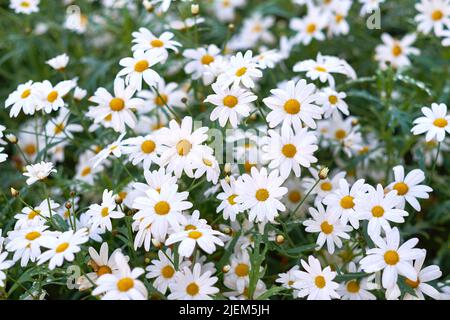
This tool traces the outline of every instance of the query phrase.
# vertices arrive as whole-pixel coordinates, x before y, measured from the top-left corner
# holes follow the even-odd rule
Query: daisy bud
[[[223,232],[228,235],[229,233],[230,235],[232,231],[231,228],[227,227],[226,227],[224,229],[223,227]]]
[[[67,201],[65,204],[65,208],[69,210],[70,208],[71,210],[72,206],[71,202]]]
[[[327,178],[328,177],[329,169],[328,167],[322,167],[324,168],[320,168],[322,169],[320,170],[318,175],[321,180],[323,180]]]
[[[185,104],[189,101],[188,100],[186,97],[183,97],[181,100],[182,103]]]
[[[194,16],[199,14],[199,5],[197,4],[192,4],[191,7],[191,12],[193,16],[194,14]]]
[[[19,195],[19,191],[11,187],[10,190],[11,194],[13,197],[17,197]]]
[[[251,121],[252,120],[256,120],[257,118],[257,114],[256,113],[252,113],[250,116]]]
[[[118,205],[122,204],[123,200],[122,197],[120,197],[119,195],[115,197],[115,203]]]
[[[281,244],[284,243],[285,239],[283,235],[277,235],[276,238],[276,242],[277,244]]]
[[[78,101],[82,100],[87,94],[87,91],[81,88],[77,87],[76,87],[74,91],[74,99]]]
[[[224,167],[224,171],[226,174],[231,173],[231,164],[229,163],[225,163]]]
[[[70,193],[70,197],[72,198],[75,197],[76,194],[75,191],[71,191]]]
[[[18,142],[18,138],[13,134],[9,134],[5,135],[6,139],[12,144],[16,144]]]
[[[227,273],[231,270],[231,266],[229,265],[225,265],[224,267],[223,265],[222,271],[223,273]]]
[[[235,27],[235,25],[231,23],[228,25],[228,29],[231,31],[234,31]]]
[[[146,0],[144,0],[143,3],[142,3],[147,12],[149,12],[149,13],[153,12],[154,8],[150,1]]]
[[[352,120],[351,124],[353,125],[351,126],[356,126],[358,124],[358,120],[357,119],[353,119],[355,120]]]
[[[149,258],[145,258],[144,261],[147,265],[148,264],[151,262],[151,259]]]

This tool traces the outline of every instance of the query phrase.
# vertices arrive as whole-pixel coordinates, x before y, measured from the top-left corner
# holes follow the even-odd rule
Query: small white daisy
[[[34,86],[31,80],[27,82],[19,85],[16,90],[9,95],[5,102],[5,108],[11,107],[9,117],[17,117],[22,110],[25,115],[33,115],[36,110],[36,98],[34,92],[36,90]]]
[[[236,201],[237,194],[236,187],[236,181],[234,177],[230,176],[228,184],[225,180],[221,180],[220,182],[223,192],[218,194],[217,197],[221,202],[219,206],[217,207],[216,212],[218,213],[223,211],[223,217],[225,220],[230,219],[232,222],[236,220],[236,217],[242,210],[240,206]]]
[[[46,61],[46,63],[54,69],[59,71],[63,71],[66,67],[69,62],[69,57],[68,55],[64,53]]]
[[[38,181],[46,179],[51,173],[55,173],[58,171],[57,170],[53,168],[54,164],[50,162],[46,162],[42,161],[42,162],[32,165],[27,165],[25,168],[26,171],[22,174],[28,178],[26,181],[27,184],[30,185]]]
[[[111,219],[119,219],[124,217],[124,213],[116,210],[117,205],[115,201],[116,195],[113,194],[113,191],[109,191],[105,189],[102,196],[102,201],[100,205],[96,204],[91,204],[86,214],[90,215],[90,223],[93,229],[99,228],[104,229],[111,231],[112,229],[112,223]]]
[[[445,138],[446,133],[450,133],[450,116],[447,111],[447,106],[443,103],[438,104],[436,103],[432,103],[431,108],[426,107],[422,107],[421,111],[424,115],[424,117],[420,117],[414,120],[415,126],[410,130],[414,135],[418,135],[426,132],[426,141],[431,141],[434,137],[438,142],[442,142]]]
[[[232,84],[237,85],[241,84],[247,88],[252,88],[255,86],[254,79],[261,78],[263,73],[259,70],[259,66],[251,50],[247,50],[244,55],[240,52],[230,58],[230,64],[228,70],[217,78],[217,83],[222,86],[226,87]]]

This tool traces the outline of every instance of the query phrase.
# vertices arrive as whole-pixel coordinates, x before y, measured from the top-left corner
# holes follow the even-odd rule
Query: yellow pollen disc
[[[286,101],[284,105],[284,110],[289,114],[293,115],[299,113],[301,108],[301,105],[299,101],[295,99],[290,99]]]
[[[160,48],[158,47],[163,47],[164,44],[163,41],[162,41],[158,39],[153,39],[150,43],[151,46],[153,47]]]
[[[396,265],[399,261],[399,256],[397,252],[393,250],[389,250],[385,252],[384,257],[385,262],[389,265]]]
[[[335,135],[336,139],[340,140],[344,139],[347,135],[346,131],[342,129],[338,129],[335,133]]]
[[[27,240],[32,241],[40,237],[41,235],[40,233],[36,231],[32,231],[32,232],[27,233],[25,237]]]
[[[376,205],[378,206],[374,206],[371,211],[373,216],[374,217],[379,218],[383,216],[385,211],[383,207]]]
[[[152,153],[155,149],[156,145],[154,141],[150,140],[145,140],[141,145],[141,151],[144,153],[148,154]]]
[[[104,266],[100,266],[96,272],[98,276],[101,276],[105,274],[112,274],[112,271],[110,267],[106,265],[102,265]]]
[[[314,33],[316,30],[316,25],[313,23],[309,23],[311,24],[308,24],[306,29],[307,33]]]
[[[105,208],[102,208],[101,212],[101,216],[103,217],[107,217],[109,214],[109,209],[107,207],[103,207]]]
[[[120,111],[125,108],[125,103],[123,99],[119,98],[114,98],[110,101],[109,105],[111,110],[116,111]]]
[[[248,161],[247,160],[244,164],[244,168],[247,173],[250,173],[251,172],[251,168],[257,165],[253,163],[251,163]]]
[[[149,65],[148,61],[146,60],[140,60],[135,64],[134,69],[137,72],[142,72],[148,69]]]
[[[117,286],[118,290],[122,292],[126,292],[134,287],[134,280],[131,278],[127,277],[121,279],[117,282]]]
[[[53,103],[58,97],[58,92],[56,91],[52,91],[48,94],[47,99],[50,103]]]
[[[108,122],[112,120],[112,114],[109,114],[103,119]]]
[[[285,157],[289,158],[293,158],[296,154],[297,153],[297,149],[295,145],[291,144],[287,144],[282,147],[282,153]]]
[[[412,288],[415,289],[418,287],[420,283],[419,279],[416,281],[414,281],[408,278],[406,278],[405,281],[406,284]]]
[[[263,29],[261,25],[260,24],[256,24],[252,29],[252,31],[256,33],[260,33]]]
[[[346,288],[347,286],[347,291],[351,293],[355,293],[359,292],[360,288],[360,287],[358,283],[359,282],[354,281],[350,281],[349,283],[348,281]]]
[[[301,193],[299,191],[293,190],[295,191],[291,191],[288,196],[289,200],[293,203],[298,203],[301,199]]]
[[[223,0],[222,2],[222,6],[226,8],[230,7],[231,4],[229,0]]]
[[[396,193],[401,196],[406,194],[409,190],[409,189],[408,185],[403,182],[399,182],[395,184],[393,188],[394,189],[398,192]]]
[[[327,221],[323,221],[325,222],[322,222],[320,226],[323,233],[327,234],[331,234],[332,233],[334,228],[333,225],[329,224]]]
[[[188,295],[194,296],[198,294],[200,290],[199,286],[194,282],[192,282],[186,287],[186,291]]]
[[[160,107],[161,107],[166,105],[168,101],[168,96],[165,94],[160,94],[155,97],[155,104]]]
[[[202,160],[205,165],[209,167],[212,167],[213,164],[212,161],[211,161],[208,159],[204,159]]]
[[[27,217],[28,217],[29,220],[31,220],[35,218],[36,216],[40,214],[40,211],[38,210],[34,210],[30,212]]]
[[[335,17],[335,21],[338,23],[342,22],[344,18],[344,16],[337,14]]]
[[[236,204],[235,199],[237,196],[236,194],[231,194],[233,195],[230,195],[227,199],[230,205],[234,205]]]
[[[225,107],[231,108],[235,107],[238,102],[238,101],[237,97],[231,95],[227,95],[223,100],[223,103]]]
[[[335,95],[330,95],[328,99],[330,103],[334,105],[335,104],[337,103],[338,99]]]
[[[24,148],[24,152],[28,155],[34,155],[36,152],[36,145],[34,144],[27,144]]]
[[[84,168],[81,173],[81,176],[85,177],[86,176],[90,174],[91,172],[91,167],[88,166]]]
[[[329,182],[323,182],[320,186],[320,188],[324,191],[328,191],[332,190],[332,184]]]
[[[56,247],[55,251],[57,252],[55,253],[61,253],[65,251],[69,246],[69,243],[65,242],[63,243],[62,243]]]
[[[186,225],[184,228],[185,231],[194,230],[198,229],[196,227],[196,226],[189,224],[190,225]]]
[[[192,147],[192,145],[188,140],[184,139],[182,140],[181,140],[176,144],[176,148],[179,155],[182,156],[186,156],[190,151]]]
[[[125,199],[127,196],[127,192],[126,191],[122,191],[118,193],[118,195],[121,199]]]
[[[269,193],[267,189],[258,189],[256,192],[255,196],[258,201],[266,201],[269,197]]]
[[[315,284],[319,289],[320,287],[320,289],[325,287],[326,283],[325,278],[322,276],[316,276],[315,280]]]
[[[444,15],[442,11],[440,10],[436,10],[432,12],[432,20],[437,21],[441,20],[442,19]]]
[[[289,282],[288,280],[288,285],[291,286],[294,284],[294,281],[290,280]]]
[[[215,61],[214,57],[208,54],[204,55],[201,59],[201,63],[205,65],[209,65],[211,63]]]
[[[433,125],[437,127],[442,128],[446,127],[448,125],[448,121],[444,118],[438,118],[434,120]]]
[[[172,266],[168,265],[167,265],[161,269],[161,274],[164,278],[168,279],[172,278],[175,272],[174,268]]]
[[[249,273],[249,267],[248,265],[243,263],[239,263],[235,268],[235,274],[240,277],[244,277],[248,275]]]
[[[62,122],[61,124],[57,124],[54,129],[54,134],[56,134],[54,135],[59,134],[64,131],[64,125]]]
[[[354,207],[354,198],[351,196],[345,196],[340,200],[340,204],[342,208],[346,209],[350,209]]]
[[[365,146],[361,148],[358,152],[359,155],[363,155],[367,153],[368,153],[369,149],[369,147]]]
[[[30,5],[31,4],[27,1],[22,1],[20,5],[21,7],[28,8]]]
[[[188,234],[188,237],[195,240],[201,237],[202,235],[203,234],[199,231],[193,230],[194,231],[190,231]]]
[[[238,69],[235,74],[236,76],[240,77],[242,76],[246,73],[247,69],[246,67],[241,67],[243,68]]]
[[[159,215],[164,215],[168,214],[170,210],[170,206],[168,202],[164,201],[159,201],[154,207],[155,213]]]
[[[327,72],[326,68],[325,68],[321,66],[316,66],[315,69],[316,71],[323,72]]]
[[[21,98],[24,99],[28,97],[29,95],[30,97],[31,91],[30,89],[27,89],[23,91],[21,95]]]
[[[403,51],[401,47],[397,44],[393,46],[392,50],[392,54],[396,57],[400,56],[401,55]]]

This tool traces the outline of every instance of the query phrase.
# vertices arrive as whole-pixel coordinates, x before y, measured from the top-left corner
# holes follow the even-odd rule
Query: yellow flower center
[[[330,95],[328,99],[330,103],[334,105],[335,104],[336,104],[338,100],[337,96],[333,95]]]
[[[36,231],[32,231],[32,232],[27,233],[25,237],[27,240],[32,241],[40,237],[41,235],[40,233]]]
[[[393,46],[392,50],[392,54],[396,57],[400,56],[401,55],[403,51],[400,45],[397,44]]]
[[[409,188],[407,184],[403,182],[399,182],[395,184],[393,188],[394,189],[398,192],[396,193],[401,196],[406,194],[409,190]]]
[[[360,288],[359,283],[356,281],[351,281],[347,283],[347,291],[351,293],[355,293],[359,292]]]
[[[96,272],[99,277],[105,274],[112,274],[112,271],[110,267],[106,265],[103,265],[98,268]]]
[[[30,3],[27,1],[22,1],[20,4],[20,6],[26,8],[30,7]]]
[[[134,281],[132,278],[126,277],[121,279],[117,282],[117,287],[119,291],[124,292],[126,292],[134,287]]]
[[[34,155],[36,152],[36,145],[34,144],[27,144],[24,148],[24,152],[28,155]]]
[[[204,159],[206,158],[202,159],[203,162],[206,166],[211,167],[212,167],[213,164],[212,161],[211,161],[208,159]]]
[[[174,268],[171,266],[169,265],[167,265],[161,269],[161,274],[164,278],[169,279],[171,279],[173,276],[175,272]]]
[[[146,60],[140,60],[135,64],[134,69],[137,72],[142,72],[148,69],[149,65],[148,61]]]
[[[316,71],[323,72],[327,72],[326,68],[325,68],[321,66],[316,66],[315,69]]]
[[[342,15],[337,14],[335,17],[335,21],[338,23],[342,22],[344,18],[344,16]]]
[[[231,108],[235,107],[238,102],[238,101],[237,97],[231,95],[227,95],[223,100],[223,104],[227,107]]]
[[[346,131],[342,129],[338,129],[335,133],[335,135],[336,139],[340,140],[344,139],[347,135]]]
[[[310,34],[315,32],[317,28],[316,29],[316,24],[312,23],[311,23],[307,25],[306,29],[307,33],[311,33]]]
[[[159,215],[164,215],[168,214],[170,210],[170,206],[168,202],[164,201],[160,201],[156,203],[154,207],[155,213]]]
[[[236,204],[235,199],[237,196],[236,194],[231,194],[233,195],[230,195],[227,199],[230,205],[234,205]]]
[[[346,209],[350,209],[354,207],[354,198],[351,196],[345,196],[340,200],[340,204],[342,208]]]
[[[243,76],[246,73],[247,69],[246,67],[241,67],[243,68],[239,68],[236,72],[235,75],[239,77]]]
[[[204,55],[201,59],[201,63],[205,65],[209,65],[211,63],[215,61],[214,57],[208,54]]]
[[[101,216],[103,217],[107,217],[109,214],[109,209],[107,207],[103,207],[101,211]]]
[[[289,158],[293,158],[296,154],[297,153],[297,149],[295,145],[291,144],[287,144],[282,147],[282,153],[285,157]]]
[[[199,231],[193,230],[194,231],[190,231],[188,234],[188,237],[195,240],[201,237],[202,235],[203,234]]]
[[[56,91],[52,91],[48,94],[47,99],[50,103],[53,103],[58,97],[58,92]]]
[[[249,273],[249,266],[247,264],[243,263],[239,263],[235,268],[235,274],[239,277],[244,277],[248,275]]]
[[[385,262],[389,265],[396,265],[399,261],[399,256],[397,252],[393,250],[389,250],[385,252],[384,257]]]
[[[197,229],[196,226],[189,224],[185,226],[184,229],[186,231],[192,230],[196,230]]]
[[[437,21],[441,20],[442,19],[444,15],[442,11],[440,10],[436,10],[432,12],[432,20]]]
[[[332,184],[329,182],[323,182],[320,186],[320,188],[324,191],[328,191],[332,190]]]
[[[448,121],[444,118],[438,118],[436,119],[435,119],[433,123],[435,127],[443,128],[447,126],[448,125]]]
[[[28,217],[29,220],[31,220],[35,218],[36,216],[40,214],[40,211],[38,210],[34,210],[30,212],[27,217]]]
[[[247,160],[244,164],[244,168],[247,173],[250,173],[251,172],[251,168],[257,165],[253,163],[251,163],[248,161]]]
[[[23,91],[21,95],[21,98],[24,99],[28,97],[29,95],[30,97],[31,91],[30,89],[27,89]]]
[[[300,109],[301,109],[301,105],[299,101],[295,99],[290,99],[286,101],[284,105],[284,110],[289,114],[293,115],[299,113]]]
[[[108,122],[112,120],[112,114],[108,114],[104,119],[107,123]]]
[[[322,222],[320,226],[323,233],[327,234],[331,234],[332,233],[334,228],[333,225],[329,224],[328,221],[323,221],[325,222]]]
[[[153,39],[150,43],[151,46],[156,48],[163,47],[164,44],[163,41],[162,41],[158,39]]]
[[[320,276],[316,276],[315,281],[315,285],[319,288],[321,289],[325,287],[326,283],[326,281],[324,277],[319,275]]]
[[[59,244],[56,248],[56,250],[55,248],[56,253],[61,253],[65,251],[69,246],[69,243],[67,242],[66,242]]]
[[[64,131],[64,124],[62,123],[55,125],[54,132],[55,135],[59,134]]]
[[[150,140],[145,140],[141,145],[141,151],[146,154],[148,154],[152,153],[155,149],[156,145],[154,141]]]
[[[258,201],[266,201],[269,197],[269,193],[267,189],[262,189],[264,188],[257,190],[255,196]]]
[[[91,167],[88,166],[84,168],[81,173],[81,176],[85,177],[86,176],[90,174],[91,172]]]
[[[190,151],[192,147],[192,145],[188,140],[184,139],[182,140],[181,140],[176,144],[176,148],[179,155],[182,156],[186,156]]]
[[[121,111],[125,106],[125,101],[123,99],[119,98],[114,98],[110,101],[109,105],[111,110],[116,111]]]
[[[186,291],[188,295],[194,296],[198,294],[200,290],[199,286],[194,282],[192,282],[186,287]]]
[[[165,94],[160,94],[155,97],[155,104],[160,107],[161,107],[166,105],[168,101],[168,96]]]
[[[288,196],[289,200],[293,203],[298,203],[301,199],[301,193],[299,191],[295,190],[293,191],[291,191]]]
[[[419,286],[420,282],[418,278],[416,281],[414,281],[408,278],[406,278],[405,281],[406,284],[412,288],[415,289]]]
[[[384,208],[378,205],[376,206],[374,206],[371,211],[373,216],[374,217],[379,218],[383,216],[385,211]]]

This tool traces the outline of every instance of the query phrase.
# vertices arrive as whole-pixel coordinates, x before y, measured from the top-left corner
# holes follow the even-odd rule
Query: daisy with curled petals
[[[317,104],[321,105],[324,110],[324,118],[330,117],[334,112],[339,111],[345,115],[349,115],[348,106],[344,99],[347,97],[346,93],[342,92],[338,92],[330,88],[326,88],[320,92],[317,100]]]
[[[146,267],[147,275],[146,273],[146,278],[151,279],[157,278],[153,281],[153,285],[157,290],[163,294],[165,294],[168,288],[169,284],[173,282],[176,271],[172,261],[174,261],[174,255],[169,247],[165,252],[165,253],[161,250],[158,251],[158,259],[151,260],[151,264]],[[177,269],[182,269],[190,263],[187,261],[182,261]]]
[[[296,32],[296,36],[294,38],[294,43],[301,43],[304,45],[310,44],[313,39],[321,41],[325,40],[325,35],[323,31],[327,24],[328,15],[324,12],[317,8],[308,5],[308,13],[305,17],[301,18],[293,18],[290,22],[289,27]]]
[[[145,192],[146,195],[142,197],[137,197],[134,201],[132,207],[139,211],[134,215],[134,219],[140,221],[140,227],[146,227],[151,223],[151,230],[153,235],[158,238],[163,239],[166,237],[169,227],[169,226],[176,230],[185,219],[181,212],[192,207],[192,203],[186,201],[189,192],[184,192],[178,193],[178,185],[163,185],[159,192],[155,190],[150,189]]]
[[[181,44],[179,42],[172,40],[174,36],[173,33],[166,31],[159,36],[158,37],[146,28],[141,27],[137,32],[132,33],[133,38],[132,42],[135,43],[132,48],[132,51],[136,51],[140,50],[147,51],[151,50],[161,54],[163,57],[162,63],[166,62],[168,55],[168,50],[174,51],[175,53],[179,52],[177,47],[181,47]]]
[[[345,178],[346,172],[338,172],[331,175],[325,179],[320,179],[318,170],[314,168],[310,168],[309,170],[312,176],[313,177],[307,177],[302,180],[302,185],[305,190],[311,190],[311,196],[316,194],[315,203],[321,202],[325,197],[333,192],[339,188],[339,181]],[[316,186],[314,186],[318,180],[320,180]]]
[[[57,238],[52,237],[44,240],[41,245],[49,249],[41,254],[38,259],[38,266],[49,260],[49,269],[52,270],[56,267],[60,266],[64,263],[64,259],[70,262],[75,259],[75,254],[81,250],[80,245],[86,243],[89,239],[86,228],[83,228],[75,232],[72,230],[70,230],[60,234]]]
[[[160,129],[161,144],[168,148],[166,148],[161,155],[161,165],[166,167],[166,171],[169,173],[174,172],[175,176],[179,178],[184,171],[189,177],[193,177],[193,161],[201,159],[202,154],[206,152],[212,154],[212,149],[202,144],[207,140],[208,136],[206,133],[209,129],[206,127],[202,127],[193,131],[193,121],[191,117],[184,117],[180,126],[175,120],[169,121],[169,128],[164,128]]]
[[[371,273],[383,270],[382,279],[382,285],[385,289],[392,288],[396,285],[398,276],[399,274],[413,281],[417,281],[417,273],[412,264],[413,260],[421,258],[424,254],[423,249],[414,248],[418,242],[417,238],[410,239],[400,246],[400,235],[397,228],[394,228],[387,232],[386,233],[386,238],[376,237],[372,239],[377,247],[366,251],[367,255],[360,262],[361,267],[364,272]]]
[[[163,60],[162,54],[156,51],[149,51],[145,52],[140,50],[133,52],[133,57],[129,57],[121,59],[119,63],[123,68],[117,75],[117,77],[125,76],[125,80],[126,84],[134,88],[139,92],[142,88],[142,81],[148,84],[146,85],[153,86],[161,79],[158,73],[152,69],[152,67]]]
[[[421,32],[428,34],[433,30],[436,35],[443,31],[445,27],[450,28],[450,0],[421,0],[420,3],[416,3],[415,7],[419,14],[415,16],[415,21],[419,23],[417,28]]]
[[[317,250],[321,249],[325,242],[327,243],[327,249],[330,254],[333,254],[335,250],[335,244],[338,248],[342,248],[342,242],[340,238],[345,239],[350,239],[349,233],[352,229],[350,226],[342,224],[337,213],[329,209],[325,210],[321,204],[318,204],[317,209],[311,207],[309,211],[313,219],[309,219],[303,222],[303,225],[306,226],[306,232],[319,233],[317,240]]]
[[[421,111],[424,115],[424,117],[420,117],[414,120],[415,126],[410,130],[414,135],[418,135],[426,132],[426,136],[425,138],[427,142],[432,140],[434,137],[438,142],[442,142],[445,138],[446,132],[450,134],[450,116],[447,112],[447,108],[446,104],[442,103],[438,104],[436,103],[432,103],[431,108],[426,107],[422,107]]]
[[[253,55],[252,50],[247,50],[244,55],[240,52],[230,58],[230,64],[228,70],[224,73],[218,76],[217,83],[221,86],[227,87],[232,84],[237,85],[241,84],[247,88],[253,88],[255,84],[253,79],[262,77],[262,72],[259,68],[258,62]]]
[[[6,278],[6,276],[5,271],[14,265],[14,262],[11,260],[7,260],[8,254],[8,252],[2,252],[2,248],[0,246],[0,288],[4,287],[5,285],[4,281]]]
[[[336,272],[333,272],[329,266],[322,270],[319,260],[310,255],[307,262],[302,259],[301,264],[306,271],[295,271],[295,274],[298,280],[293,284],[293,288],[298,289],[298,297],[303,297],[307,296],[307,300],[331,300],[331,298],[338,298],[340,297],[336,290],[340,285],[332,280],[336,277]]]
[[[114,96],[111,95],[106,89],[102,88],[97,89],[93,97],[88,100],[98,104],[97,106],[90,106],[87,116],[94,119],[94,124],[103,123],[107,120],[110,122],[111,127],[118,132],[124,132],[127,126],[131,128],[135,127],[137,121],[133,111],[142,107],[144,103],[142,99],[136,98],[132,98],[136,90],[133,86],[125,87],[125,81],[121,78],[116,78],[114,82]]]
[[[339,181],[339,188],[330,194],[326,196],[323,200],[323,204],[327,205],[331,211],[334,211],[340,215],[342,223],[345,224],[350,223],[354,229],[359,229],[359,216],[355,208],[355,204],[354,200],[359,197],[367,191],[368,187],[364,179],[357,180],[354,184],[350,187],[348,183],[344,178]]]
[[[414,264],[414,268],[417,274],[417,279],[416,281],[406,278],[405,281],[406,285],[412,288],[415,294],[415,296],[407,292],[404,297],[405,300],[425,300],[424,294],[434,299],[439,300],[442,298],[442,294],[427,282],[434,281],[442,276],[442,272],[438,265],[433,265],[426,267],[422,269],[425,259],[427,250],[423,249],[423,256],[415,260]]]
[[[35,102],[37,107],[36,110],[44,110],[45,113],[50,113],[57,110],[65,105],[63,98],[70,90],[76,86],[75,82],[71,80],[68,80],[60,82],[54,87],[48,80],[44,80],[44,81],[40,83],[36,83],[33,85],[34,89],[33,91],[37,100]]]
[[[282,134],[286,136],[293,133],[292,128],[301,128],[303,123],[307,126],[313,129],[317,128],[315,120],[320,119],[323,112],[321,108],[314,103],[319,96],[314,93],[316,88],[314,84],[309,84],[303,79],[296,83],[293,81],[289,81],[285,90],[281,89],[273,89],[270,91],[272,96],[263,99],[264,104],[272,110],[267,116],[267,120],[271,129],[282,123]]]
[[[47,64],[54,69],[58,71],[64,71],[64,70],[69,62],[69,57],[68,55],[64,53],[46,61],[46,65]]]
[[[89,265],[93,268],[94,272],[90,272],[84,275],[77,279],[77,283],[79,286],[79,290],[85,290],[91,288],[98,278],[105,274],[113,274],[118,273],[118,267],[116,263],[115,258],[116,254],[121,253],[120,249],[115,249],[109,257],[108,242],[103,242],[98,253],[93,247],[89,247],[88,250],[90,257]]]
[[[236,187],[236,181],[234,177],[230,176],[229,181],[221,180],[220,182],[223,192],[219,193],[217,197],[221,202],[219,206],[217,207],[216,212],[218,213],[223,211],[223,217],[225,220],[230,219],[231,222],[235,221],[237,216],[242,210],[240,206],[236,201],[237,194]]]
[[[341,296],[341,300],[376,300],[376,296],[369,292],[378,288],[377,284],[373,282],[375,275],[370,275],[370,276],[352,280],[346,282],[340,283],[340,287],[337,291]],[[356,273],[361,271],[357,268],[355,263],[353,261],[349,263],[348,268],[347,267],[349,273]]]
[[[11,0],[10,3],[10,8],[14,10],[16,14],[17,13],[27,14],[28,15],[35,12],[39,12],[39,4],[40,0]]]
[[[96,282],[97,286],[91,294],[95,296],[102,295],[102,300],[146,300],[148,295],[147,290],[143,283],[138,279],[145,271],[141,268],[135,268],[131,270],[125,257],[120,251],[115,254],[115,262],[118,270],[115,274],[110,273],[104,274],[98,278]]]
[[[311,164],[317,162],[317,158],[312,155],[318,148],[316,135],[310,131],[309,133],[307,128],[299,128],[294,135],[280,136],[279,133],[273,130],[269,130],[268,133],[270,137],[268,144],[264,146],[265,158],[270,162],[268,166],[271,169],[276,168],[280,170],[280,175],[286,179],[293,170],[296,177],[300,177],[301,171],[301,167],[309,168]]]
[[[420,55],[420,50],[416,48],[411,46],[416,39],[416,35],[412,34],[406,35],[400,40],[396,39],[392,37],[388,34],[384,32],[381,37],[383,44],[376,46],[376,52],[375,59],[379,61],[381,69],[386,69],[388,63],[394,68],[398,69],[410,66],[411,64],[408,55]]]
[[[219,292],[219,289],[213,286],[217,282],[218,278],[216,277],[211,277],[211,271],[202,272],[200,263],[198,263],[193,266],[192,272],[188,267],[185,267],[180,271],[176,273],[173,282],[169,286],[171,293],[168,297],[169,300],[212,300],[211,296]]]
[[[122,149],[124,154],[128,154],[129,158],[134,166],[142,162],[144,170],[149,170],[152,163],[159,165],[160,163],[159,155],[160,151],[160,144],[157,135],[150,134],[150,135],[131,138],[124,140]]]
[[[419,169],[415,169],[411,171],[405,176],[404,167],[400,165],[393,168],[394,174],[394,182],[388,185],[388,189],[397,191],[397,194],[401,199],[397,207],[403,210],[405,206],[405,202],[408,202],[416,211],[420,211],[421,209],[420,205],[417,199],[428,199],[429,197],[428,193],[432,192],[434,190],[432,188],[426,185],[421,185],[419,184],[425,180],[425,175],[423,171]]]
[[[216,106],[211,113],[210,118],[211,121],[219,120],[220,126],[225,127],[228,120],[232,127],[236,128],[242,117],[248,117],[251,109],[251,102],[257,100],[257,97],[251,92],[236,85],[232,85],[231,87],[226,86],[224,87],[217,83],[212,84],[212,89],[214,90],[215,94],[208,95],[204,102],[208,102]]]
[[[27,82],[19,85],[16,90],[9,95],[5,102],[5,108],[11,107],[9,115],[11,117],[17,117],[22,110],[25,115],[33,115],[36,110],[36,98],[34,92],[36,90],[31,80]]]
[[[112,224],[111,219],[119,219],[124,217],[124,213],[116,210],[117,205],[115,199],[116,197],[113,193],[113,191],[109,191],[105,189],[102,196],[102,201],[101,205],[95,204],[90,205],[89,210],[85,213],[90,216],[90,221],[93,229],[100,228],[103,230],[106,228],[106,230],[111,231],[112,229]]]
[[[122,140],[127,132],[123,132],[117,139],[117,140],[107,146],[99,152],[92,158],[93,163],[93,168],[95,168],[98,166],[112,154],[117,158],[121,157],[123,149],[123,144]]]
[[[57,172],[57,170],[53,168],[54,164],[50,162],[46,162],[42,161],[42,162],[32,165],[27,165],[25,168],[26,171],[22,174],[28,178],[26,181],[27,184],[30,185],[38,181],[46,179],[51,173],[53,173]]]
[[[205,82],[206,78],[203,76],[207,70],[206,66],[214,62],[216,58],[220,55],[220,50],[217,46],[212,44],[207,47],[208,48],[188,49],[184,50],[183,56],[190,61],[185,65],[184,69],[187,74],[191,75],[192,79],[196,80],[202,77]]]
[[[380,236],[382,228],[386,232],[391,229],[389,222],[400,223],[405,222],[404,217],[408,216],[408,212],[401,209],[397,209],[398,205],[401,200],[396,191],[385,192],[382,186],[378,183],[376,189],[371,186],[368,187],[368,192],[355,199],[355,208],[360,220],[368,220],[368,233],[371,238]]]
[[[256,167],[251,167],[251,175],[247,174],[242,175],[242,179],[237,181],[236,188],[238,196],[234,200],[241,205],[242,210],[249,210],[249,221],[266,222],[268,221],[273,223],[275,218],[279,215],[278,211],[285,211],[286,207],[281,203],[280,199],[287,193],[288,188],[280,186],[284,183],[285,179],[279,175],[278,170],[273,170],[268,174],[267,169],[263,167],[260,171]]]

